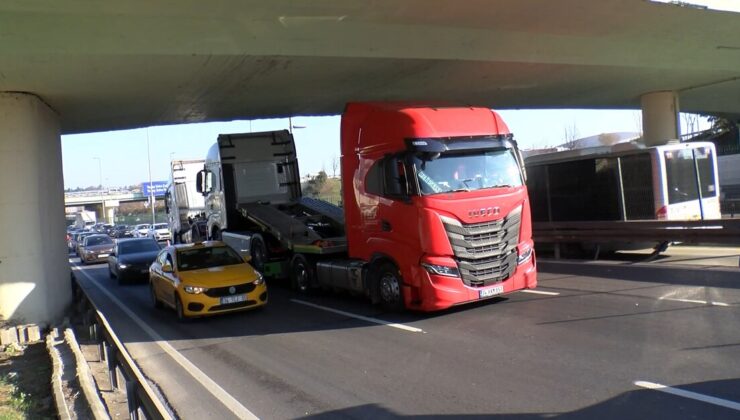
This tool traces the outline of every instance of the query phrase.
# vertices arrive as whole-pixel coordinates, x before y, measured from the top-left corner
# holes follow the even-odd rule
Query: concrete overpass
[[[349,100],[440,100],[487,105],[496,108],[643,108],[646,140],[657,143],[678,135],[676,112],[682,110],[740,116],[740,44],[737,39],[740,15],[634,0],[545,0],[465,1],[418,0],[377,2],[328,0],[309,2],[216,0],[206,3],[195,0],[150,3],[140,1],[95,5],[81,1],[31,2],[13,0],[0,4],[0,138],[1,197],[0,282],[0,315],[31,320],[53,320],[69,300],[67,263],[63,243],[63,187],[59,135],[151,125],[242,118],[339,113]]]

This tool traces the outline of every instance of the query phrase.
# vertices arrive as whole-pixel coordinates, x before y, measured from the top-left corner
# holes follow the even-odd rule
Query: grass
[[[0,420],[7,420],[26,419],[31,409],[32,402],[30,396],[19,389],[17,385],[7,375],[0,378]]]
[[[49,419],[56,418],[55,408],[51,395],[51,363],[43,342],[28,346],[22,353],[9,354],[4,352],[0,354],[0,420],[33,419]]]

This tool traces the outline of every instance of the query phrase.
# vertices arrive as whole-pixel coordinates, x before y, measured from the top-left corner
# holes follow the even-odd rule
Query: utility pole
[[[101,218],[103,222],[107,222],[107,216],[106,212],[105,201],[103,193],[102,174],[102,167],[101,158],[99,157],[93,157],[93,159],[98,161],[99,167],[99,177],[100,195],[102,210]]]
[[[150,150],[149,131],[147,126],[146,132],[147,142],[148,171],[149,179],[150,204],[151,208],[152,220],[152,225],[156,224],[155,204],[154,189],[153,189],[151,173],[151,163]]]

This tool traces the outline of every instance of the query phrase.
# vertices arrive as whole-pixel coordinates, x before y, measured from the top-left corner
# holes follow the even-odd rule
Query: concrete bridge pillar
[[[646,145],[650,146],[666,144],[670,139],[678,139],[680,134],[679,109],[679,101],[677,93],[672,91],[663,91],[647,93],[641,96],[643,138]]]
[[[3,319],[34,323],[49,323],[57,321],[72,298],[67,250],[64,240],[65,224],[60,126],[57,114],[36,96],[28,94],[0,92],[0,315]]]

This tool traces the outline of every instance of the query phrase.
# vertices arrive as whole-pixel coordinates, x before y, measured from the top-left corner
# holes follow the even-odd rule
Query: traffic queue
[[[267,288],[263,276],[249,264],[248,260],[221,241],[210,241],[171,245],[168,224],[159,224],[130,226],[97,224],[83,229],[69,228],[67,234],[68,250],[80,259],[80,263],[84,265],[107,263],[110,279],[121,285],[147,282],[152,305],[156,308],[168,307],[175,311],[178,320],[253,309],[264,306],[268,300]]]

